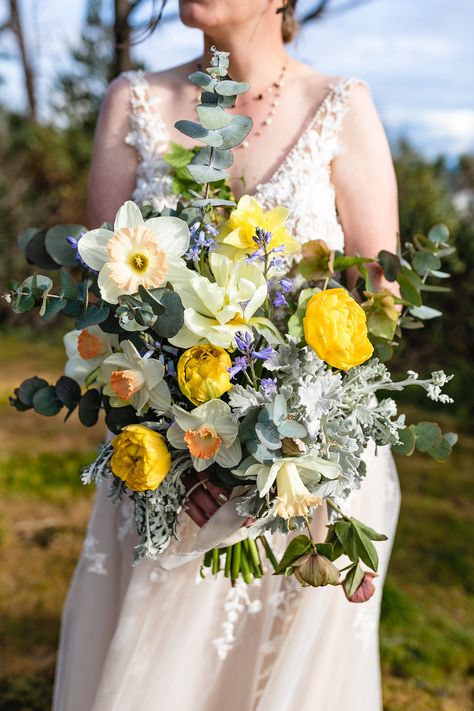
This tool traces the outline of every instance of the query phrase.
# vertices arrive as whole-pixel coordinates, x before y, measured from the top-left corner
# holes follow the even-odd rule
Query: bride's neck
[[[203,68],[209,66],[210,48],[214,45],[218,50],[230,52],[230,59],[229,74],[235,81],[245,81],[257,89],[272,81],[277,77],[282,66],[287,60],[287,55],[279,33],[271,32],[263,32],[258,34],[256,39],[254,31],[234,32],[225,38],[204,36]]]

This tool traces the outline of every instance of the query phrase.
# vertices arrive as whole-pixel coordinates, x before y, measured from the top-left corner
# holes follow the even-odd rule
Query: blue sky
[[[369,1],[352,12],[334,14],[302,31],[291,50],[296,56],[324,72],[361,77],[368,81],[392,142],[402,136],[407,137],[428,155],[434,155],[441,152],[450,155],[474,150],[474,43],[471,36],[474,23],[474,0],[373,0]],[[74,45],[79,34],[86,0],[19,0],[21,5],[40,80],[40,100],[43,116],[47,117],[47,96],[57,68],[68,61],[68,49]],[[157,70],[196,56],[201,48],[200,34],[172,22],[167,23],[148,40],[134,50],[150,68]],[[18,108],[23,104],[22,84],[15,61],[3,60],[0,52],[0,72],[6,81],[0,88],[0,100]],[[6,12],[7,0],[0,0],[0,24]],[[299,0],[302,8],[312,5],[308,0]],[[176,9],[176,0],[169,0],[169,10]],[[2,49],[12,49],[4,38]],[[348,0],[334,0],[336,5]]]

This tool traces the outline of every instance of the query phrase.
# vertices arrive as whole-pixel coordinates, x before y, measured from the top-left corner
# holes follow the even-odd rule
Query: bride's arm
[[[346,253],[373,257],[382,249],[395,252],[399,227],[397,186],[394,168],[389,146],[382,124],[366,86],[357,86],[352,91],[349,108],[343,123],[341,141],[345,151],[335,159],[332,169],[332,178],[336,192],[337,206],[346,240]],[[394,291],[394,284],[385,281],[375,268],[373,276],[376,288],[387,287]]]
[[[135,149],[124,142],[130,128],[130,115],[129,82],[123,77],[119,77],[110,85],[101,108],[96,131],[92,160],[90,168],[88,188],[88,226],[93,229],[105,221],[113,222],[117,210],[123,202],[130,198],[135,187],[137,163]]]

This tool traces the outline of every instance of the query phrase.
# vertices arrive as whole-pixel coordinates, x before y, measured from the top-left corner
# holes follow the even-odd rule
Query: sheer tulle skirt
[[[353,493],[346,503],[347,511],[390,537],[388,542],[377,544],[381,560],[376,595],[366,604],[348,604],[340,588],[302,589],[292,580],[267,574],[258,585],[230,587],[227,578],[199,580],[200,561],[194,561],[168,572],[161,569],[157,562],[145,562],[132,569],[130,561],[135,539],[129,501],[115,508],[107,498],[107,487],[100,487],[80,560],[73,579],[64,610],[53,710],[58,711],[129,711],[133,708],[150,711],[165,707],[169,711],[255,711],[368,711],[382,710],[380,679],[378,628],[381,595],[397,521],[400,497],[397,473],[389,449],[380,447],[376,456],[373,452],[367,454],[368,474],[361,491]],[[188,519],[183,521],[182,542],[173,545],[178,552],[196,532],[194,524]],[[325,515],[321,508],[313,524],[324,537]]]

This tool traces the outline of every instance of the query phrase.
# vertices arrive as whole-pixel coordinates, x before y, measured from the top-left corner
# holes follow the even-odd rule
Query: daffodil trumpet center
[[[205,424],[200,426],[197,430],[189,430],[184,433],[184,438],[191,456],[201,459],[207,460],[215,456],[221,447],[222,441],[218,435],[214,427]]]
[[[130,265],[135,272],[139,274],[144,273],[147,269],[149,264],[149,260],[145,254],[136,253],[131,256],[129,260]]]
[[[287,519],[296,516],[306,516],[309,512],[310,508],[319,506],[322,502],[321,498],[310,493],[304,484],[300,476],[296,465],[292,462],[287,462],[282,465],[279,470],[277,476],[277,497],[274,509],[274,515]]]
[[[113,371],[110,378],[110,386],[117,397],[125,401],[129,400],[144,384],[144,377],[140,371],[131,370]]]
[[[152,230],[144,226],[138,226],[133,228],[126,227],[119,229],[109,241],[107,245],[108,260],[107,265],[111,278],[119,288],[129,292],[138,290],[140,284],[147,288],[155,288],[160,286],[165,282],[168,271],[168,264],[166,252],[161,248],[159,236]]]
[[[78,336],[77,346],[80,357],[84,360],[89,360],[106,352],[106,346],[97,335],[93,334],[87,329],[83,329]]]

